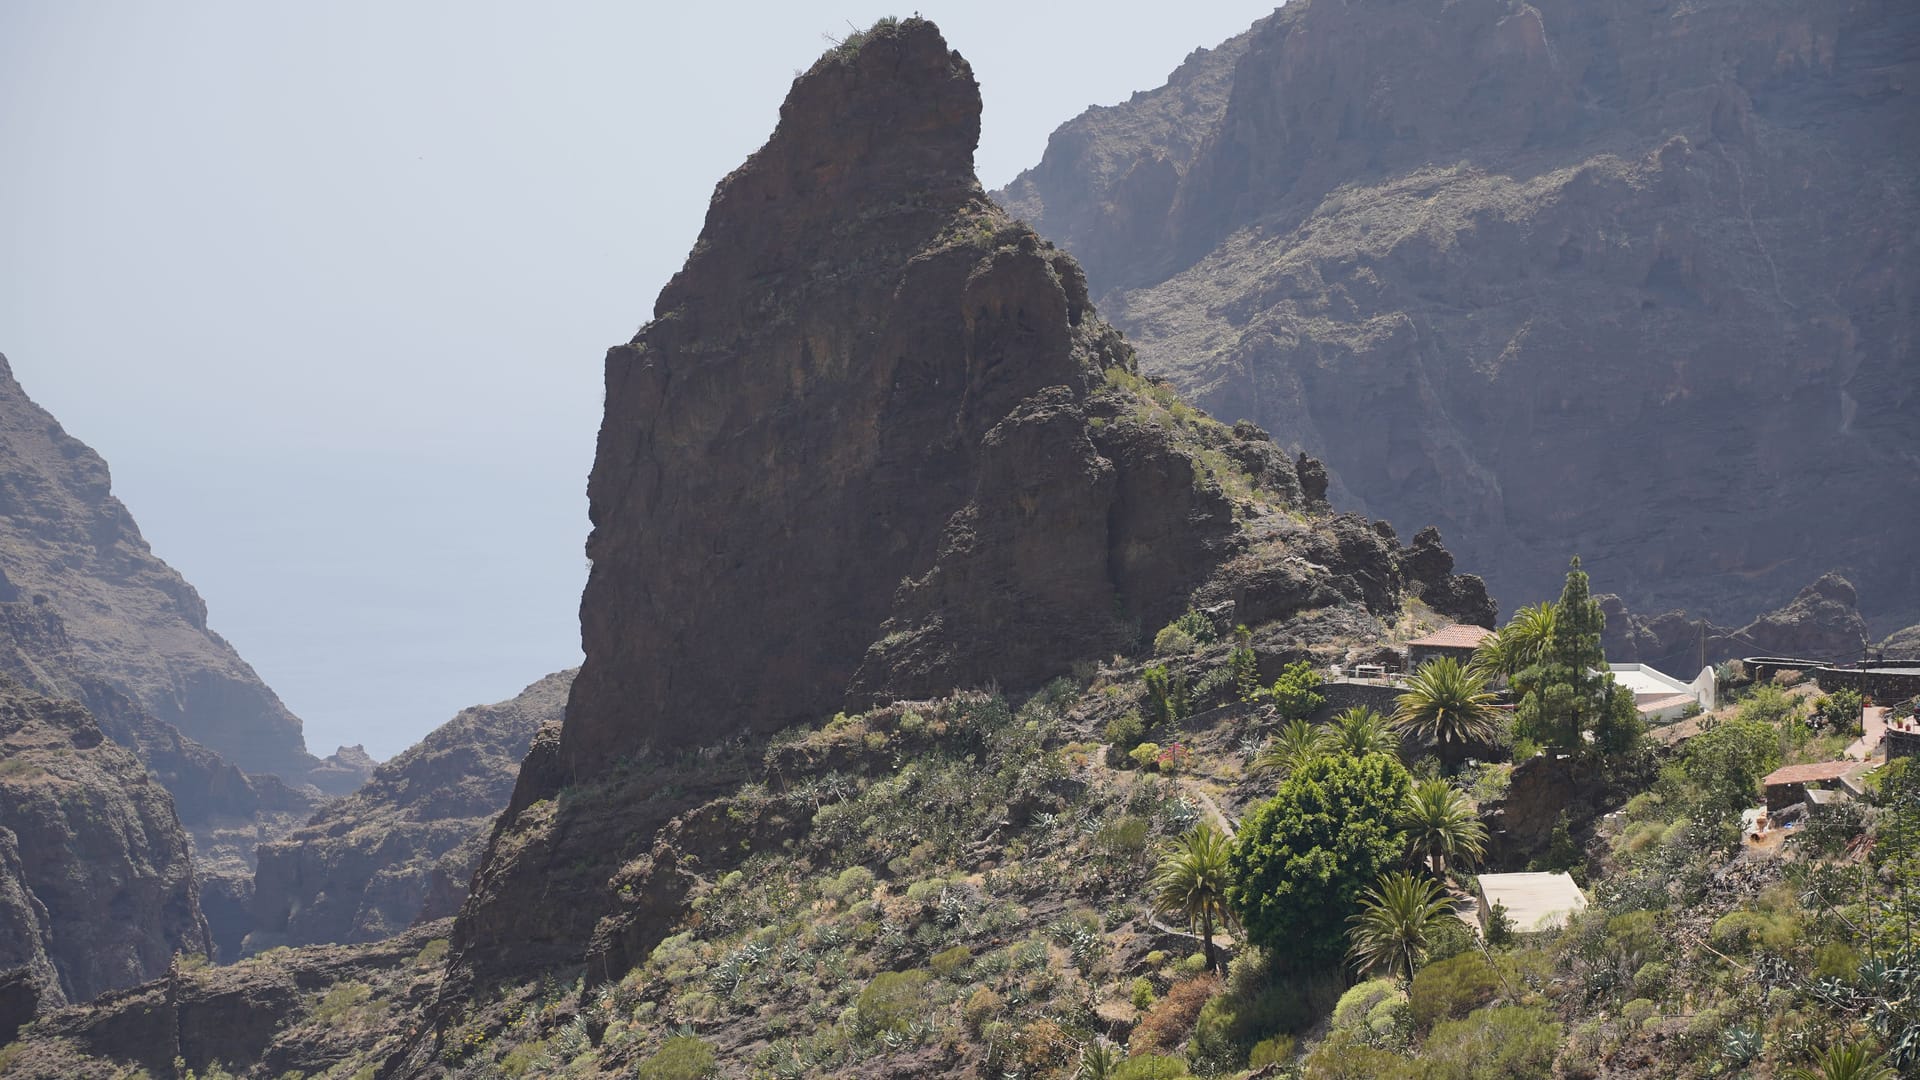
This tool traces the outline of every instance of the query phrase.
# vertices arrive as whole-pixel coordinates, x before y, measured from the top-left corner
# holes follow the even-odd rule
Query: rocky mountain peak
[[[646,956],[685,899],[686,880],[668,859],[643,867],[647,842],[703,796],[677,761],[716,760],[756,738],[848,713],[994,684],[1018,695],[1072,672],[1075,663],[1139,652],[1159,629],[1191,609],[1256,628],[1270,652],[1299,654],[1339,632],[1379,636],[1416,593],[1491,622],[1492,604],[1478,580],[1456,575],[1434,536],[1403,552],[1391,527],[1330,513],[1318,463],[1282,452],[1259,426],[1220,424],[1137,370],[1131,346],[1093,310],[1078,263],[985,199],[967,163],[978,128],[978,97],[964,62],[948,53],[930,23],[886,24],[834,51],[797,81],[770,142],[718,186],[701,239],[642,331],[606,356],[606,409],[589,484],[592,567],[581,605],[584,658],[559,731],[536,734],[456,929],[454,997],[471,978],[581,960],[612,973]]]

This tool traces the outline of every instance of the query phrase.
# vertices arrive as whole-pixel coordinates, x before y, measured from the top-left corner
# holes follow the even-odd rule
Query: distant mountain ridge
[[[311,783],[332,794],[350,790],[361,782],[372,763],[350,753],[323,762],[306,751],[299,722],[228,643],[208,627],[205,603],[181,576],[153,554],[125,506],[113,496],[107,464],[26,395],[5,357],[0,355],[0,603],[45,604],[58,618],[65,669],[88,671],[127,696],[146,713],[250,773],[273,773],[294,784]]]
[[[1920,322],[1920,143],[1911,138],[1920,73],[1920,8],[1894,0],[1465,0],[1444,4],[1294,0],[1242,36],[1189,59],[1165,86],[1083,114],[1056,131],[1041,162],[995,197],[1081,259],[1099,305],[1139,348],[1142,363],[1224,418],[1247,417],[1329,464],[1335,502],[1414,528],[1437,523],[1461,558],[1512,603],[1553,596],[1569,553],[1636,610],[1683,609],[1731,626],[1787,602],[1801,585],[1837,568],[1858,587],[1861,611],[1880,634],[1920,619],[1920,564],[1908,550],[1920,524],[1920,461],[1912,431],[1920,400],[1914,329]]]

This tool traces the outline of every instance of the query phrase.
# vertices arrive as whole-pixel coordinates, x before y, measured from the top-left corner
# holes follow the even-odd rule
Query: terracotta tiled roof
[[[1412,640],[1406,644],[1412,646],[1464,648],[1476,648],[1482,640],[1491,635],[1492,631],[1482,627],[1465,624],[1452,624],[1424,637]]]
[[[1783,785],[1835,780],[1861,767],[1861,761],[1843,760],[1783,767],[1763,777],[1763,785],[1769,787]]]

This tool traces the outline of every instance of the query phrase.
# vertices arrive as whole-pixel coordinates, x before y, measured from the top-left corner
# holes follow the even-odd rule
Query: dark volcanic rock
[[[1438,523],[1460,556],[1507,597],[1553,597],[1570,552],[1637,609],[1681,607],[1724,623],[1779,604],[1799,585],[1836,566],[1857,583],[1868,619],[1892,627],[1920,619],[1920,563],[1907,550],[1920,525],[1920,461],[1911,432],[1920,397],[1913,331],[1920,288],[1920,141],[1911,137],[1920,72],[1920,8],[1904,1],[1463,0],[1444,4],[1296,0],[1240,38],[1183,66],[1168,86],[1080,116],[1056,132],[1042,161],[999,198],[1082,260],[1101,306],[1139,347],[1141,359],[1223,418],[1245,416],[1328,461],[1338,503],[1408,525]]]
[[[1686,675],[1729,659],[1753,656],[1775,656],[1834,662],[1860,661],[1867,648],[1866,626],[1856,607],[1856,591],[1845,578],[1828,573],[1806,587],[1787,606],[1759,616],[1741,628],[1725,628],[1676,610],[1646,619],[1632,614],[1617,595],[1597,596],[1607,620],[1603,643],[1609,661],[1645,663],[1672,674]]]
[[[692,873],[666,857],[701,837],[758,850],[787,836],[788,820],[708,821],[699,807],[719,790],[758,777],[733,754],[744,739],[882,701],[995,683],[1015,693],[1069,672],[1075,662],[1135,649],[1191,604],[1215,610],[1226,623],[1268,624],[1313,612],[1322,626],[1381,623],[1398,617],[1410,587],[1394,532],[1355,516],[1328,517],[1309,462],[1282,454],[1257,427],[1219,425],[1134,369],[1130,347],[1094,313],[1078,265],[986,201],[971,170],[981,102],[969,69],[928,22],[912,18],[831,53],[795,82],[771,140],[717,188],[700,240],[638,337],[608,354],[606,412],[590,484],[593,566],[582,604],[583,665],[559,732],[536,736],[458,921],[443,1019],[490,978],[586,962],[595,982],[644,957],[679,914]],[[1262,626],[1267,641],[1296,640],[1286,626]]]
[[[251,902],[255,923],[251,947],[374,941],[400,932],[419,921],[452,914],[458,907],[495,817],[506,805],[522,760],[541,725],[560,722],[574,671],[547,676],[507,702],[466,709],[404,753],[376,769],[361,790],[332,803],[284,840],[261,845]]]
[[[43,698],[0,675],[0,969],[27,967],[47,998],[79,1001],[165,973],[176,952],[206,955],[211,945],[199,906],[187,841],[168,795],[132,754],[108,739],[80,704]],[[45,980],[50,967],[56,983]]]
[[[276,773],[295,783],[311,781],[334,793],[355,787],[366,773],[346,761],[329,770],[305,751],[299,723],[230,646],[207,626],[205,605],[193,588],[151,552],[126,508],[112,495],[106,463],[27,397],[0,356],[0,601],[47,604],[63,623],[64,644],[82,666],[133,700],[142,710],[247,771]]]

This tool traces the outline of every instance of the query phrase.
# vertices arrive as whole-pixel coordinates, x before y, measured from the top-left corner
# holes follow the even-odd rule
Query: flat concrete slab
[[[1495,903],[1503,904],[1516,931],[1533,932],[1558,929],[1564,926],[1570,916],[1586,908],[1589,901],[1567,873],[1523,872],[1479,875],[1478,879],[1481,895],[1481,914],[1483,925]]]

